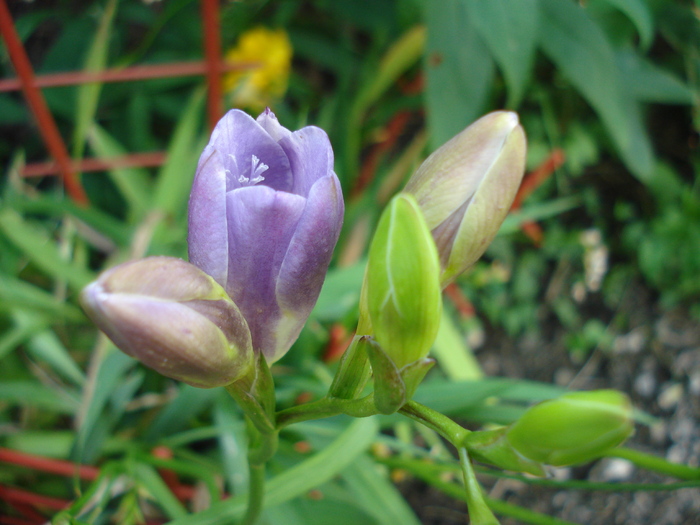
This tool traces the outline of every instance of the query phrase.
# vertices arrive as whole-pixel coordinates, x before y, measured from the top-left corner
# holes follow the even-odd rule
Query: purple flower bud
[[[167,257],[151,257],[118,265],[104,273],[82,291],[81,300],[88,315],[121,350],[164,375],[198,387],[208,388],[227,385],[246,374],[253,365],[252,345],[245,319],[220,285],[195,266],[179,259]]]
[[[326,133],[317,127],[307,127],[292,133],[281,125],[269,108],[255,120],[242,111],[230,110],[217,125],[200,158],[189,202],[189,260],[210,275],[225,288],[247,321],[255,351],[263,353],[270,363],[279,359],[295,341],[318,297],[341,228],[344,208],[340,184],[333,170],[333,152]]]
[[[444,287],[479,259],[495,236],[510,208],[524,174],[526,150],[526,138],[516,113],[505,111],[495,111],[481,118],[462,131],[430,155],[409,180],[404,191],[414,195],[424,214],[437,246],[443,272],[440,279]]]

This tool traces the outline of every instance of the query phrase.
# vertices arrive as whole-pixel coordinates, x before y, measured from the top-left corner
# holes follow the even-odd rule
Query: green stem
[[[608,457],[614,457],[628,460],[633,463],[643,468],[685,480],[700,480],[700,468],[696,468],[685,465],[670,462],[655,456],[641,452],[626,448],[616,448],[605,454]]]
[[[276,420],[276,425],[277,429],[281,429],[292,424],[305,421],[325,418],[341,414],[345,414],[355,417],[367,417],[378,413],[374,404],[373,396],[370,395],[360,399],[340,399],[329,397],[325,397],[317,401],[301,405],[288,408],[277,413]]]
[[[246,513],[241,521],[241,525],[253,525],[258,519],[262,513],[264,497],[265,477],[265,464],[254,464],[249,461],[249,482],[248,503]]]
[[[248,501],[245,515],[242,520],[241,525],[254,525],[262,513],[263,507],[265,488],[265,464],[276,452],[278,444],[278,432],[260,432],[256,425],[248,417],[247,424],[249,440],[248,452],[249,482]]]
[[[422,424],[435,431],[455,446],[458,447],[470,431],[462,427],[446,416],[426,406],[414,401],[408,401],[398,412]]]
[[[470,523],[474,525],[497,525],[500,523],[493,514],[485,502],[481,487],[476,478],[470,458],[465,447],[460,447],[458,450],[466,493],[466,499],[469,513]]]

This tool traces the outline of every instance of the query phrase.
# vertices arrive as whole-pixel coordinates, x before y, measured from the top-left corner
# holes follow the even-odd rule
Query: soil
[[[700,465],[700,324],[682,309],[666,312],[658,310],[652,297],[638,284],[621,307],[627,314],[627,330],[616,337],[612,351],[595,350],[584,363],[575,363],[565,344],[566,331],[558,326],[539,336],[512,340],[495,331],[489,334],[478,357],[488,375],[522,378],[551,382],[576,389],[614,388],[629,394],[635,406],[655,418],[656,423],[649,425],[638,424],[635,435],[626,443],[627,447],[661,457],[674,462],[695,466]],[[614,492],[552,489],[528,485],[518,481],[484,477],[482,481],[490,496],[557,518],[588,525],[700,525],[700,490]],[[556,478],[629,483],[662,483],[676,480],[641,469],[622,459],[606,458],[582,467],[553,469],[549,475]],[[430,487],[415,482],[401,487],[424,525],[465,524],[465,506]],[[503,517],[501,525],[513,525],[521,522]]]

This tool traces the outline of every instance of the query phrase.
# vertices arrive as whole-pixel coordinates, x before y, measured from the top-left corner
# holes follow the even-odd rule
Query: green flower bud
[[[484,116],[450,140],[429,156],[407,183],[405,191],[414,195],[423,211],[428,226],[436,242],[443,272],[441,282],[444,287],[478,260],[492,241],[506,216],[514,199],[524,173],[526,148],[525,135],[515,112],[497,111]]]
[[[383,213],[370,247],[366,279],[366,304],[374,337],[387,355],[399,369],[426,356],[437,334],[442,306],[438,256],[434,242],[421,212],[413,196],[400,193],[392,200]]]
[[[612,390],[599,390],[566,394],[556,399],[546,401],[532,407],[517,421],[511,426],[507,433],[507,438],[513,448],[525,457],[535,461],[555,466],[561,466],[587,462],[600,456],[625,441],[633,432],[633,426],[631,402],[625,394]]]
[[[95,323],[121,350],[162,374],[198,387],[207,388],[227,385],[245,375],[253,365],[253,354],[250,335],[246,321],[221,286],[208,275],[193,265],[179,259],[167,257],[150,257],[117,266],[105,272],[82,291],[81,301],[86,312]]]

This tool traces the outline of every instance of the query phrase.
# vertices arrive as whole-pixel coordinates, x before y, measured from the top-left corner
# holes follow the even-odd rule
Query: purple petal
[[[263,184],[279,191],[290,191],[292,184],[292,174],[287,156],[284,151],[263,127],[247,114],[239,110],[230,110],[217,124],[212,134],[209,144],[221,154],[222,161],[227,174],[227,191],[250,185]]]
[[[245,187],[231,192],[227,195],[229,231],[229,274],[226,289],[248,322],[255,350],[264,352],[267,357],[275,350],[275,335],[271,327],[280,315],[275,295],[275,285],[278,274],[289,245],[305,206],[306,200],[298,195],[275,191],[265,186]]]
[[[277,328],[278,342],[275,354],[267,360],[271,362],[282,356],[296,339],[317,300],[342,226],[344,206],[340,184],[336,176],[332,174],[319,180],[312,186],[306,205],[288,249],[278,275],[276,291],[277,301],[282,312],[282,319]]]
[[[206,146],[200,158],[190,197],[188,215],[188,246],[190,262],[211,276],[221,285],[225,287],[227,281],[228,267],[228,239],[226,215],[226,176],[220,155],[210,146]]]
[[[333,151],[327,135],[322,129],[312,126],[308,126],[285,137],[279,143],[289,159],[293,176],[293,186],[289,191],[298,195],[307,196],[311,188],[316,181],[332,173],[334,160]]]
[[[256,120],[265,131],[278,143],[283,138],[287,137],[292,134],[288,129],[282,126],[273,112],[268,107],[264,112],[260,114]]]
[[[99,325],[115,344],[123,351],[166,376],[186,382],[191,385],[206,388],[228,384],[240,374],[240,364],[233,356],[219,351],[212,353],[211,349],[222,350],[223,336],[211,321],[182,304],[149,299],[139,295],[117,294],[100,298],[101,313],[110,321]],[[242,347],[241,352],[250,351]]]

